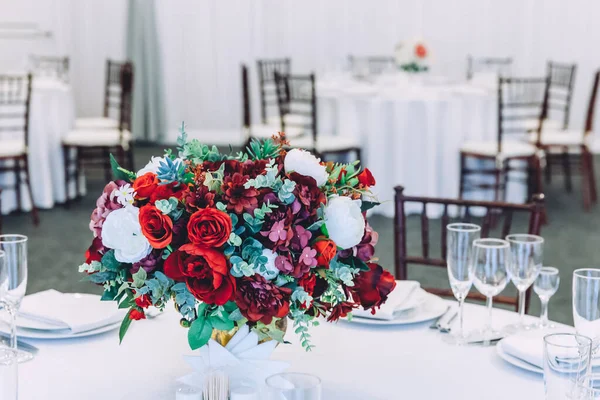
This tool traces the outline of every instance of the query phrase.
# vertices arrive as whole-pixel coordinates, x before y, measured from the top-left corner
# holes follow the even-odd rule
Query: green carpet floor
[[[30,214],[14,214],[3,217],[4,233],[21,233],[29,236],[29,273],[28,294],[51,288],[67,292],[79,292],[100,293],[100,288],[82,280],[76,269],[83,261],[83,254],[91,242],[92,235],[88,228],[89,218],[96,200],[104,185],[103,174],[90,171],[88,175],[88,195],[78,202],[72,204],[68,210],[61,206],[41,212],[41,223],[37,228],[32,226]],[[542,235],[546,238],[544,264],[558,267],[562,273],[559,291],[550,301],[550,318],[560,322],[572,324],[571,287],[571,276],[574,269],[585,267],[600,267],[600,263],[596,261],[596,255],[600,253],[600,236],[597,232],[600,224],[600,207],[586,213],[582,209],[579,179],[575,179],[574,191],[570,194],[565,193],[562,177],[557,176],[546,189],[546,201],[550,223],[543,227]],[[379,242],[376,252],[383,266],[393,269],[393,228],[391,219],[375,216],[369,221],[379,233]],[[409,278],[418,280],[426,286],[448,287],[446,269],[415,266],[409,269]],[[137,147],[135,159],[137,166],[141,167],[154,155],[162,154],[162,147]],[[418,235],[419,219],[411,217],[409,221],[409,248],[418,251],[421,244]],[[430,227],[432,234],[432,246],[438,245],[439,221],[432,221]],[[539,301],[534,294],[530,314],[539,314]],[[514,287],[510,283],[504,294],[514,293]],[[516,221],[519,226],[526,227],[524,221]],[[600,166],[600,159],[595,164]]]

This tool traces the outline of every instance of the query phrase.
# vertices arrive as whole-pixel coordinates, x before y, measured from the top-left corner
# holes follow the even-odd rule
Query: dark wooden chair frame
[[[547,73],[550,78],[550,83],[548,103],[548,110],[556,110],[563,113],[562,128],[567,129],[569,124],[570,110],[576,74],[577,66],[576,64],[567,64],[548,61],[547,64]],[[556,87],[565,89],[565,96],[561,96],[551,89]]]
[[[275,73],[287,75],[291,74],[291,58],[282,58],[280,59],[263,59],[257,60],[257,66],[259,86],[259,92],[261,108],[261,117],[263,125],[267,123],[267,108],[271,106],[278,106],[276,91]]]
[[[505,217],[501,229],[502,239],[511,232],[513,212],[524,212],[529,213],[529,224],[528,233],[539,235],[545,208],[543,194],[537,194],[533,196],[533,202],[528,204],[516,204],[500,202],[476,201],[455,199],[405,196],[403,186],[395,186],[395,195],[394,241],[395,247],[395,277],[400,280],[407,280],[408,264],[417,264],[421,265],[446,268],[446,227],[450,221],[448,210],[449,206],[455,206],[464,211],[464,222],[470,222],[471,218],[470,209],[474,207],[481,207],[486,209],[486,213],[483,219],[481,238],[489,237],[490,229],[494,228],[494,221],[498,216],[498,212]],[[418,256],[408,256],[406,242],[407,237],[405,203],[421,203],[423,207],[420,215],[421,227],[422,255]],[[443,205],[443,213],[441,219],[441,257],[431,257],[429,246],[429,220],[427,216],[427,205]],[[497,303],[512,305],[518,310],[518,297],[498,296],[493,299]],[[430,292],[442,296],[453,297],[451,289],[423,288]],[[466,298],[480,300],[485,300],[485,296],[471,291]],[[531,293],[531,287],[526,293],[526,310],[528,309]]]
[[[394,57],[388,56],[362,56],[348,55],[348,62],[351,70],[356,62],[365,62],[368,68],[370,74],[379,74],[383,72],[388,66],[395,68],[396,62]]]
[[[467,58],[467,80],[471,80],[476,72],[476,65],[481,65],[489,67],[507,68],[512,66],[513,60],[511,57],[489,57],[475,58],[470,55]]]
[[[39,217],[38,210],[34,202],[32,191],[30,178],[29,157],[29,122],[32,82],[32,74],[30,73],[25,76],[21,75],[0,75],[0,82],[6,82],[8,87],[17,90],[11,95],[10,91],[3,95],[0,91],[0,105],[15,106],[21,105],[25,108],[22,113],[16,113],[12,112],[4,113],[0,111],[0,119],[5,118],[15,119],[22,118],[22,126],[12,126],[4,127],[0,126],[0,131],[22,131],[24,137],[25,147],[25,152],[16,156],[12,156],[0,157],[0,173],[13,173],[15,177],[15,185],[10,187],[15,189],[16,203],[20,212],[24,212],[21,193],[21,185],[25,183],[32,205],[31,211],[33,222],[36,227],[39,223]],[[0,189],[0,211],[1,209],[1,196],[2,192]],[[0,212],[0,232],[1,230],[1,221],[2,217]],[[25,96],[18,96],[22,94]],[[5,189],[9,187],[4,186]]]
[[[69,57],[44,56],[42,55],[31,55],[30,58],[35,71],[37,68],[46,69],[50,69],[55,70],[58,78],[62,77],[67,79],[64,80],[68,80],[69,73],[70,63]]]
[[[119,123],[118,128],[120,135],[119,146],[78,146],[63,144],[63,150],[65,177],[66,205],[68,206],[70,201],[68,190],[70,181],[75,178],[76,194],[75,198],[79,198],[80,188],[79,172],[86,166],[94,166],[104,168],[106,182],[111,180],[112,172],[109,155],[113,153],[120,164],[131,170],[134,168],[133,153],[133,144],[131,140],[126,147],[122,145],[124,141],[123,134],[124,130],[131,131],[132,101],[134,78],[134,71],[132,62],[119,63],[107,59],[104,108],[103,116],[108,117],[110,108],[116,109],[119,115]],[[113,95],[111,87],[120,86],[118,96]],[[70,157],[73,149],[76,153],[75,158]]]

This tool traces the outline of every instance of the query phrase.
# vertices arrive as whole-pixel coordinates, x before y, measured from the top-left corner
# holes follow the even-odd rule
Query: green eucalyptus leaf
[[[119,333],[119,344],[121,344],[126,333],[129,328],[130,325],[132,320],[130,318],[131,309],[130,309],[125,316],[120,326]]]
[[[204,317],[199,315],[198,318],[193,321],[189,329],[188,334],[188,342],[191,349],[195,350],[207,344],[211,337],[213,328],[210,320]]]

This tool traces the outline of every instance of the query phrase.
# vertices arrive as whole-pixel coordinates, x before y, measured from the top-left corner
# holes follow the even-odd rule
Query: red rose
[[[427,55],[427,51],[426,47],[423,44],[419,43],[415,46],[415,55],[419,58],[425,58]]]
[[[226,243],[232,231],[232,223],[228,214],[213,208],[206,208],[198,211],[191,215],[187,226],[189,239],[191,243],[206,247],[219,247]]]
[[[186,195],[189,189],[187,185],[174,183],[166,184],[158,184],[150,196],[150,201],[154,202],[158,200],[166,200],[170,198],[170,197],[174,197],[180,200]]]
[[[133,184],[133,188],[136,193],[136,197],[143,199],[151,197],[151,196],[156,189],[159,184],[159,181],[156,174],[152,172],[148,172],[143,175],[139,177],[137,177]]]
[[[105,249],[102,243],[101,237],[95,237],[91,245],[88,249],[85,254],[86,259],[86,263],[89,264],[93,261],[97,261],[100,262],[102,258]]]
[[[238,280],[238,286],[235,301],[239,308],[243,316],[247,318],[250,322],[255,322],[260,321],[267,325],[271,323],[273,318],[285,318],[289,312],[289,303],[292,290],[288,288],[280,287],[264,279],[261,275],[256,274],[250,277],[243,277]]]
[[[335,256],[337,252],[337,246],[332,240],[328,239],[322,239],[318,238],[316,242],[313,244],[313,248],[317,251],[317,265],[322,267],[329,268],[330,262]]]
[[[139,320],[144,319],[146,318],[145,314],[143,310],[141,311],[134,308],[133,308],[130,310],[129,317],[130,320]]]
[[[317,279],[315,275],[311,273],[308,273],[298,279],[298,285],[303,287],[304,291],[310,295],[312,296],[314,292],[316,284]]]
[[[187,244],[182,246],[165,260],[164,267],[164,274],[177,281],[185,281],[189,290],[198,300],[210,304],[223,305],[234,298],[236,287],[235,279],[229,274],[229,270],[225,256],[220,252],[211,248],[196,246],[191,244]]]
[[[358,176],[359,183],[367,187],[374,186],[376,183],[375,179],[372,174],[368,168],[365,168]]]
[[[171,243],[172,237],[173,222],[171,218],[161,212],[154,205],[147,205],[140,208],[139,219],[143,235],[148,239],[150,245],[154,248],[159,249],[167,247]]]
[[[372,309],[372,313],[375,314],[375,307],[379,307],[386,301],[389,294],[395,288],[396,284],[394,277],[387,271],[377,264],[369,263],[368,266],[370,270],[359,273],[355,280],[355,286],[349,289],[355,302],[360,304],[365,310]]]
[[[142,308],[146,308],[152,305],[152,303],[150,297],[146,295],[142,295],[135,299],[135,303],[138,307]]]

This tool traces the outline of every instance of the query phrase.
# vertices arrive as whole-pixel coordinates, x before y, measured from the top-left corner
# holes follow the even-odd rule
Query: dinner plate
[[[505,361],[517,367],[534,373],[543,374],[543,369],[537,366],[524,361],[508,353],[504,350],[502,344],[502,340],[496,344],[496,351],[499,356]]]
[[[74,334],[68,330],[56,331],[46,331],[31,329],[25,329],[17,328],[17,335],[19,338],[32,339],[46,339],[50,340],[59,339],[65,339],[78,338],[92,336],[118,329],[122,323],[120,322],[87,331]],[[8,334],[8,328],[4,325],[0,327],[0,332]]]
[[[395,319],[391,320],[385,320],[366,318],[356,316],[349,322],[352,323],[370,325],[400,325],[413,324],[432,320],[439,317],[445,313],[448,307],[448,303],[439,297],[430,293],[424,292],[423,296],[425,299],[417,307],[398,313]],[[344,319],[340,319],[343,321],[348,321]]]

